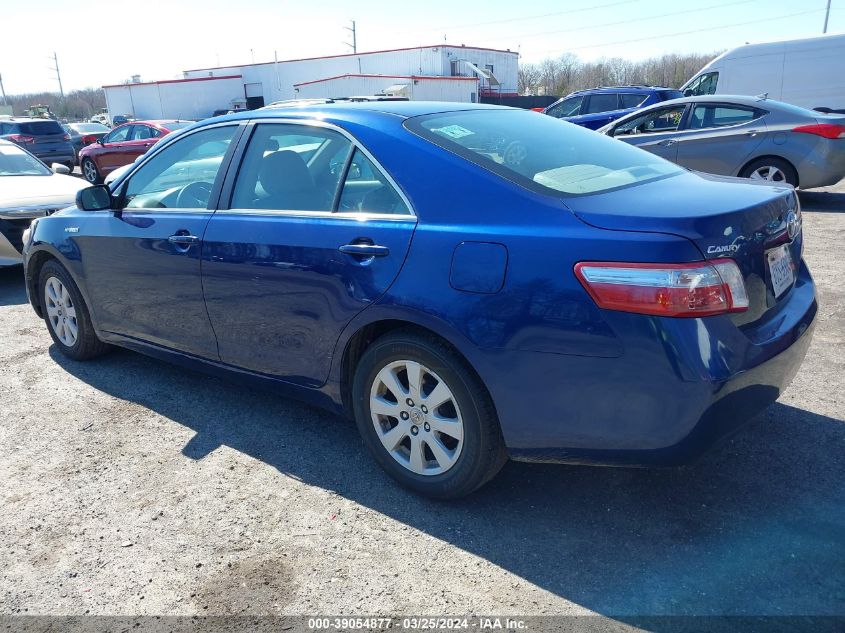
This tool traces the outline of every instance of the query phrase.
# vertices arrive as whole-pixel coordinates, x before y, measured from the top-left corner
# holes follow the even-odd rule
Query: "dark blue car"
[[[637,110],[663,101],[684,97],[681,91],[660,87],[634,85],[626,86],[605,87],[575,92],[557,101],[546,108],[542,113],[558,118],[595,130],[619,118]]]
[[[382,102],[265,109],[203,121],[163,141],[111,185],[83,189],[75,207],[36,221],[25,238],[25,272],[30,299],[62,354],[83,361],[116,346],[265,385],[354,418],[366,445],[381,466],[404,485],[434,497],[466,495],[493,477],[508,457],[519,460],[606,464],[673,464],[688,460],[775,400],[794,376],[808,347],[817,307],[814,285],[804,261],[800,208],[793,188],[690,173],[650,153],[533,112],[493,106],[410,102]]]

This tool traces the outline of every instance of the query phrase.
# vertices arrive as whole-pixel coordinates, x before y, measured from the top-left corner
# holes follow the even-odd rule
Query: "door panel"
[[[181,244],[169,242],[170,237],[179,234],[201,237],[211,215],[211,211],[175,210],[164,211],[125,210],[119,217],[109,212],[99,212],[86,224],[86,235],[78,239],[82,253],[87,287],[94,313],[100,329],[206,357],[217,359],[216,343],[205,308],[202,292],[200,261],[201,243]]]
[[[759,117],[740,123],[734,123],[737,119],[741,120],[743,112],[747,112],[749,117],[754,116],[754,112],[745,108],[703,104],[697,104],[693,109],[688,121],[689,128],[679,138],[677,161],[682,166],[704,172],[722,175],[735,175],[751,155],[767,137],[768,131],[765,122]],[[715,125],[723,121],[727,125]]]
[[[327,215],[294,217],[260,212],[218,211],[207,226],[203,256],[203,280],[208,311],[218,337],[220,356],[224,362],[310,386],[319,386],[326,381],[335,343],[346,323],[385,292],[401,268],[415,224],[414,220],[371,220]],[[365,240],[387,247],[389,255],[367,259],[339,252],[339,246]]]
[[[650,152],[673,162],[677,162],[678,142],[679,133],[674,131],[669,132],[618,136],[617,138],[625,142]]]
[[[208,358],[218,359],[216,340],[206,311],[202,288],[201,267],[202,237],[213,212],[208,208],[219,190],[221,165],[226,164],[233,139],[240,129],[236,123],[203,128],[172,143],[139,166],[121,187],[116,204],[122,208],[116,212],[93,213],[79,242],[91,306],[100,329]]]

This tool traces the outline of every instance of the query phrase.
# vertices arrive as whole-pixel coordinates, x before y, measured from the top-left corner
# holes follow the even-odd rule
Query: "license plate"
[[[776,298],[781,296],[785,292],[793,285],[794,279],[794,275],[792,265],[792,260],[787,246],[784,245],[766,252],[766,254],[774,295]]]

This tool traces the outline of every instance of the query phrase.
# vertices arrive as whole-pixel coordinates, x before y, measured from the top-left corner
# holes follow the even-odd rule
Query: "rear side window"
[[[662,100],[671,100],[681,98],[684,96],[683,92],[679,90],[665,90],[658,93]]]
[[[702,129],[735,125],[742,124],[760,117],[762,112],[754,109],[731,106],[703,105],[698,105],[693,109],[688,126],[691,129]]]
[[[65,132],[59,123],[55,121],[38,121],[34,122],[24,122],[17,124],[21,134],[34,136],[58,134],[63,135]]]
[[[237,176],[231,204],[231,208],[327,212],[332,210],[351,144],[344,136],[332,130],[298,125],[269,123],[258,125],[250,140]]]
[[[477,110],[444,113],[412,118],[404,123],[408,129],[435,144],[524,187],[549,195],[559,196],[596,193],[651,181],[682,173],[677,166],[654,155],[582,127],[561,122],[529,112],[513,110]]]
[[[338,206],[338,211],[345,212],[358,212],[380,214],[408,214],[409,210],[402,198],[378,168],[361,150],[356,148],[349,164]]]
[[[635,108],[642,104],[646,99],[648,95],[642,94],[622,94],[619,95],[622,108]]]
[[[590,114],[606,112],[619,109],[619,102],[617,94],[594,94],[590,96],[587,106],[587,113]]]

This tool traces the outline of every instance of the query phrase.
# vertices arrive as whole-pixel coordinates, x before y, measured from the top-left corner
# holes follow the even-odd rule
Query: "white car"
[[[54,163],[52,170],[34,156],[14,143],[0,139],[0,266],[16,265],[22,262],[21,252],[23,232],[28,228],[32,219],[44,216],[74,204],[77,191],[91,185],[83,179],[71,177],[66,166]]]

